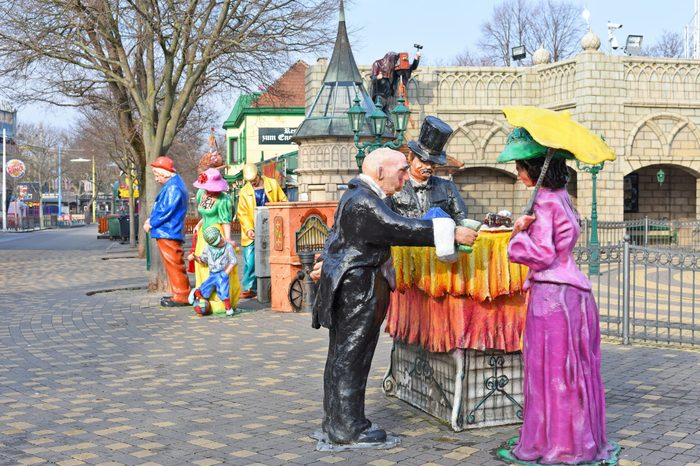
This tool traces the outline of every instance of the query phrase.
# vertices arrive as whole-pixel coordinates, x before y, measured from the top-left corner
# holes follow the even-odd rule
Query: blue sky
[[[405,0],[401,1],[377,0],[353,0],[346,7],[346,24],[352,33],[350,38],[356,60],[360,64],[369,64],[389,51],[412,51],[414,41],[424,45],[423,55],[427,63],[444,62],[464,51],[468,47],[476,53],[476,45],[479,40],[481,24],[490,18],[495,5],[501,4],[502,0]],[[601,40],[603,49],[607,44],[607,21],[620,23],[624,26],[615,35],[623,45],[628,34],[639,34],[644,36],[643,45],[650,45],[657,40],[664,30],[675,31],[683,35],[683,27],[693,19],[694,0],[568,0],[579,7],[582,12],[585,6],[590,12],[590,24]],[[383,31],[380,38],[374,31]],[[397,18],[391,22],[383,18]]]
[[[389,51],[413,51],[413,43],[423,44],[423,64],[445,63],[468,48],[477,53],[476,45],[479,40],[481,24],[491,16],[494,6],[503,1],[497,0],[347,0],[346,11],[346,22],[350,32],[350,40],[358,65],[368,65]],[[572,0],[583,11],[584,5],[590,12],[590,24],[607,50],[607,20],[624,25],[616,34],[618,41],[623,44],[628,34],[640,34],[644,36],[644,45],[653,45],[665,29],[683,34],[683,28],[692,21],[694,0]],[[67,127],[73,122],[75,113],[70,110],[28,107],[19,109],[18,119],[35,122],[43,120],[54,126]],[[234,102],[224,103],[222,105],[222,122]],[[218,122],[211,125],[219,127]]]

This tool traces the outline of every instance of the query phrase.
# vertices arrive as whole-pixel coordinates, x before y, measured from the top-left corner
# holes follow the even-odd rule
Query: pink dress
[[[524,379],[524,420],[520,437],[512,452],[517,459],[545,464],[573,464],[605,460],[610,457],[613,446],[607,442],[604,393],[600,369],[600,337],[598,309],[591,291],[590,281],[577,268],[572,252],[580,232],[578,219],[565,189],[552,190],[541,187],[536,200],[534,210],[537,218],[526,231],[520,233],[511,240],[508,251],[511,261],[527,265],[530,269],[524,288],[529,289],[528,304],[523,343]]]

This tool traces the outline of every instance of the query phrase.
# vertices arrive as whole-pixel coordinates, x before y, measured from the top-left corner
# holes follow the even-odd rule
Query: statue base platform
[[[519,438],[520,437],[514,437],[509,439],[505,447],[497,450],[497,456],[506,463],[518,465],[540,465],[545,463],[526,461],[517,459],[512,453],[512,451]],[[592,466],[613,465],[617,465],[619,460],[619,454],[622,448],[615,442],[610,442],[611,449],[609,451],[609,456],[607,459],[595,462],[576,463],[577,466]]]
[[[316,448],[317,451],[326,451],[337,452],[351,450],[376,449],[389,449],[397,447],[401,444],[401,438],[398,436],[387,434],[385,442],[369,443],[336,444],[330,441],[325,433],[321,431],[315,431],[309,436],[318,441]]]

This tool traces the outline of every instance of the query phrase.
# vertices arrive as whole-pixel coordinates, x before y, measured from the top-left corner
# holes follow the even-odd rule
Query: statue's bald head
[[[395,150],[387,148],[379,148],[368,155],[364,160],[362,167],[362,173],[373,179],[382,189],[386,195],[391,195],[400,190],[408,177],[408,166],[405,155]]]

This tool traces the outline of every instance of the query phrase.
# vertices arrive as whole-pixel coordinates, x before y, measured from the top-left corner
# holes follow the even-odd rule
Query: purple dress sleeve
[[[535,271],[543,270],[551,266],[555,259],[556,251],[554,242],[555,214],[555,207],[552,202],[539,205],[536,214],[536,219],[527,230],[521,232],[512,239],[509,245],[508,252],[511,261],[525,265]]]
[[[539,193],[535,206],[536,219],[527,230],[519,233],[511,241],[508,248],[509,257],[512,262],[523,264],[530,268],[528,280],[572,285],[590,291],[590,282],[578,269],[572,252],[575,246],[580,231],[574,211],[568,205],[567,195],[565,191],[552,191],[546,190]]]

